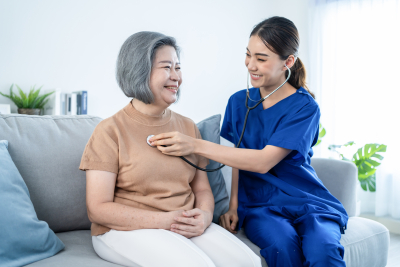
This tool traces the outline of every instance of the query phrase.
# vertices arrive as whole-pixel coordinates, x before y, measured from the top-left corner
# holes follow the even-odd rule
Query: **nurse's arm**
[[[248,149],[236,148],[219,145],[214,143],[199,139],[194,142],[196,143],[194,153],[237,169],[260,173],[266,173],[288,155],[292,150],[269,145],[265,146],[263,150]]]
[[[191,137],[178,132],[171,132],[157,135],[150,139],[152,145],[157,147],[161,152],[167,155],[176,156],[188,155],[194,153],[237,169],[261,173],[266,173],[288,155],[292,150],[279,147],[268,145],[261,150],[236,148],[219,145],[208,141]]]

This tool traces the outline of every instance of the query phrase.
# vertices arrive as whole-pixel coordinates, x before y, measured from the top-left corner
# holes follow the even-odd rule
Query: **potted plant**
[[[345,144],[341,145],[329,145],[328,149],[338,154],[340,159],[346,161],[353,162],[356,166],[358,170],[358,179],[360,183],[362,189],[365,191],[376,192],[376,169],[381,163],[384,157],[379,153],[386,152],[387,145],[373,143],[367,144],[357,150],[353,155],[351,159],[345,157],[344,154],[339,151],[342,148],[350,147],[356,144],[352,141],[351,141]],[[320,122],[319,127],[319,136],[318,141],[315,146],[321,143],[321,139],[326,135],[326,131],[324,127],[323,128]]]
[[[18,114],[36,115],[40,115],[41,111],[48,101],[47,97],[55,91],[39,96],[40,91],[42,87],[35,89],[35,86],[31,87],[30,91],[27,96],[18,85],[16,85],[19,91],[19,96],[13,93],[13,88],[14,84],[12,84],[10,88],[10,95],[6,95],[0,92],[0,94],[12,100],[18,108]]]
[[[342,145],[329,145],[328,149],[337,153],[342,160],[353,162],[357,166],[358,170],[358,179],[363,190],[365,191],[376,192],[376,169],[381,163],[384,157],[379,153],[386,152],[387,145],[374,143],[366,144],[357,150],[353,155],[351,159],[346,158],[343,154],[338,151],[341,147],[349,147],[354,145],[355,143],[352,141]]]

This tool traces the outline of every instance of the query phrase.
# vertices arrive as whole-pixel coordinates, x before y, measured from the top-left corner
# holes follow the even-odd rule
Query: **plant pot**
[[[22,108],[21,110],[19,107],[18,112],[19,114],[34,115],[40,115],[41,111],[41,109],[26,109]]]

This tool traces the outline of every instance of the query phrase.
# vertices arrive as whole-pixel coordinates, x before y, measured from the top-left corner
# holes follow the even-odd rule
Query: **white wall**
[[[66,92],[81,90],[87,90],[89,95],[88,102],[88,113],[104,118],[109,117],[126,105],[129,101],[117,86],[114,75],[116,58],[122,43],[133,33],[144,30],[161,32],[175,37],[182,49],[182,65],[183,77],[182,96],[179,103],[170,107],[175,111],[191,118],[197,122],[207,117],[218,113],[223,114],[229,96],[236,91],[246,87],[246,70],[244,66],[244,54],[249,34],[255,24],[268,17],[275,15],[285,16],[295,23],[300,33],[301,42],[300,57],[307,66],[308,60],[307,48],[308,28],[307,8],[308,0],[287,0],[275,1],[271,0],[187,1],[80,0],[57,1],[47,0],[0,0],[0,92],[7,93],[11,83],[16,83],[27,91],[31,85],[44,85],[44,89],[61,88]],[[7,98],[0,96],[0,103],[12,103]],[[12,104],[12,112],[16,112],[16,106]]]

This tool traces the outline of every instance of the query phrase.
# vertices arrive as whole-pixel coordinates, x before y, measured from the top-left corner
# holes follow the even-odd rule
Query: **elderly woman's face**
[[[180,64],[176,52],[174,48],[170,46],[163,46],[158,48],[155,55],[150,77],[150,88],[155,98],[155,105],[170,105],[174,103],[177,99],[177,92],[182,81],[182,75],[180,69]]]

